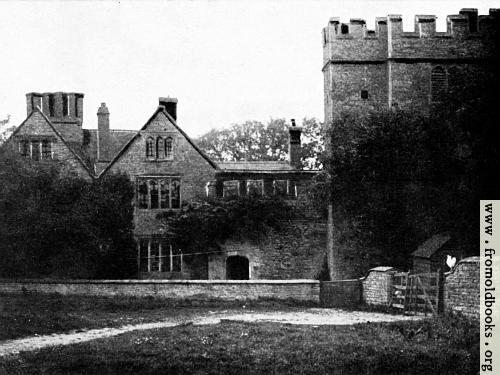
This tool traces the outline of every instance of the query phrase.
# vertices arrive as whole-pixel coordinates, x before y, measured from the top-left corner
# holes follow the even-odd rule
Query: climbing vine
[[[167,212],[159,214],[158,218],[164,223],[167,235],[186,253],[200,252],[205,253],[220,249],[220,244],[229,238],[243,238],[255,241],[263,237],[270,229],[279,230],[285,221],[291,219],[296,215],[293,206],[282,199],[265,197],[239,197],[235,199],[208,199],[196,200],[184,205],[179,212]]]

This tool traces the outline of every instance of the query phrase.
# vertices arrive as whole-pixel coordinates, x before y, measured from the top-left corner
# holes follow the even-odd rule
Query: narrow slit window
[[[438,66],[433,69],[431,73],[431,102],[438,102],[442,101],[446,92],[447,83],[446,74],[445,70],[441,67]]]

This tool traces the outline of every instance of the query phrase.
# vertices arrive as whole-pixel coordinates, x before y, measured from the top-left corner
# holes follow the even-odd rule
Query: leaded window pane
[[[45,141],[42,141],[42,158],[45,159],[51,159],[52,155],[51,144],[51,142],[47,140],[43,140]]]
[[[174,158],[173,157],[173,139],[169,137],[165,141],[165,158],[170,159]]]
[[[155,157],[154,156],[154,142],[152,138],[148,138],[146,142],[146,157],[151,158]]]
[[[180,182],[181,181],[173,179],[171,183],[171,208],[180,208]]]
[[[159,208],[159,197],[158,182],[154,180],[150,180],[150,207],[151,209],[155,209]]]
[[[239,181],[235,180],[231,181],[224,181],[223,184],[223,197],[235,197],[239,195]]]
[[[36,160],[36,161],[40,160],[40,142],[38,141],[32,141],[31,144],[31,156],[32,160]]]
[[[247,194],[250,196],[262,196],[263,194],[263,180],[248,180],[247,183]]]

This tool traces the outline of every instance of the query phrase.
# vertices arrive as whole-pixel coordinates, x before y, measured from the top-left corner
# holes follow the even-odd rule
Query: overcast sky
[[[332,16],[341,17],[341,21],[348,22],[350,18],[365,18],[369,28],[373,29],[375,17],[390,14],[403,14],[404,30],[412,31],[414,14],[436,14],[438,31],[445,31],[446,14],[457,14],[461,7],[477,7],[480,14],[487,14],[489,8],[500,7],[500,0],[436,1],[293,1],[220,1],[120,2],[116,1],[90,2],[0,2],[0,119],[9,113],[13,124],[19,124],[26,116],[25,94],[29,92],[74,91],[84,93],[84,128],[96,128],[96,112],[100,102],[106,102],[110,111],[112,128],[139,129],[157,107],[159,95],[178,97],[178,123],[189,135],[196,136],[214,127],[218,128],[250,120],[266,121],[270,118],[291,118],[316,117],[323,120],[323,95],[321,30]]]

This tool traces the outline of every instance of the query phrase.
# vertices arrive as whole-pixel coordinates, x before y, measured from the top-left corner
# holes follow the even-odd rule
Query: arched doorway
[[[231,280],[249,280],[249,261],[247,257],[241,256],[235,255],[237,256],[229,256],[226,260],[226,279]]]

